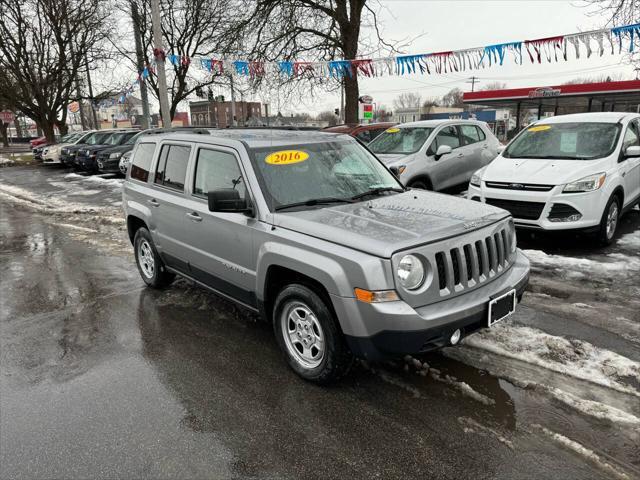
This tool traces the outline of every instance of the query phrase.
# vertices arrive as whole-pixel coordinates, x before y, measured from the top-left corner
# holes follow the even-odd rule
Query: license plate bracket
[[[488,326],[490,327],[494,325],[494,324],[503,320],[512,314],[515,310],[517,301],[516,290],[512,289],[506,293],[492,299],[490,299],[488,309]]]

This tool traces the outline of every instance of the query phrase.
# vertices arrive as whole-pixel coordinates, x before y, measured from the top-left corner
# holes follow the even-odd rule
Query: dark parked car
[[[140,132],[137,130],[124,130],[122,131],[114,131],[109,137],[105,139],[99,144],[89,145],[79,149],[76,158],[75,163],[79,169],[92,173],[98,173],[98,168],[97,159],[98,153],[106,149],[121,145],[125,143]]]
[[[97,145],[103,145],[114,132],[127,131],[123,129],[116,130],[110,129],[108,130],[97,130],[83,140],[83,142],[72,146],[64,147],[61,152],[61,162],[66,165],[76,168],[76,164],[78,151],[88,146]]]
[[[102,173],[106,173],[125,174],[120,167],[120,159],[126,153],[131,151],[140,137],[147,135],[161,134],[165,133],[187,131],[194,133],[204,133],[209,134],[209,130],[198,127],[175,127],[173,128],[157,128],[144,130],[131,137],[124,143],[104,149],[98,152],[97,159],[97,163],[98,171]]]
[[[367,144],[375,138],[381,133],[392,126],[396,125],[396,123],[388,122],[380,122],[382,123],[362,124],[344,124],[328,127],[321,130],[322,132],[335,133],[341,133],[348,134],[356,138],[365,144]]]

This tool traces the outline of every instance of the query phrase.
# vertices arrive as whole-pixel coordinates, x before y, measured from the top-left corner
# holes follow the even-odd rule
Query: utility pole
[[[159,95],[159,100],[163,126],[165,128],[171,128],[171,121],[168,100],[168,94],[165,67],[165,55],[163,47],[161,26],[160,9],[159,0],[151,0],[152,14],[152,22],[153,36],[155,48],[154,49],[157,54],[155,54],[157,71]]]
[[[235,98],[234,85],[233,78],[233,74],[228,75],[230,79],[231,97],[231,106],[232,122],[232,126],[236,126],[237,125],[236,120],[236,113]]]
[[[74,82],[75,86],[76,94],[78,98],[79,109],[82,131],[86,130],[86,127],[82,101],[82,95],[80,85],[78,78],[79,71],[76,71],[74,78]],[[70,36],[70,27],[68,17],[68,13],[66,10],[66,3],[65,8],[64,16],[66,24],[67,32]],[[69,43],[71,57],[75,62],[75,54],[72,39]]]
[[[136,52],[136,62],[139,75],[144,69],[144,57],[142,43],[140,36],[140,19],[137,4],[135,1],[131,1],[131,13],[134,30],[134,36]],[[141,121],[141,125],[142,129],[146,129],[150,128],[150,111],[149,107],[147,87],[145,79],[141,77],[140,82],[140,88],[143,114]]]
[[[474,76],[473,76],[469,78],[469,80],[465,83],[471,83],[471,92],[474,92],[476,82],[478,82],[478,84],[480,80],[478,77]]]
[[[100,130],[100,123],[99,125],[94,105],[94,100],[92,87],[92,83],[89,68],[88,58],[85,52],[85,62],[87,70],[87,83],[89,95],[89,104],[92,116],[93,125],[95,129]]]

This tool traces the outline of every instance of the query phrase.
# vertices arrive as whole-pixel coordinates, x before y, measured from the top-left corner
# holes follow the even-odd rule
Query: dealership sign
[[[4,123],[10,123],[14,121],[15,116],[13,112],[9,111],[0,111],[0,120]]]
[[[529,92],[528,94],[529,98],[540,98],[553,97],[560,96],[562,90],[558,88],[557,89],[546,87],[541,87],[543,88],[538,88]]]

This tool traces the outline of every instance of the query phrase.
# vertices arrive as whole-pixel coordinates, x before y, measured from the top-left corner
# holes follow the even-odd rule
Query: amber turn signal
[[[356,299],[362,302],[367,303],[375,303],[396,301],[400,300],[395,290],[370,291],[358,288],[355,288],[354,291]]]

